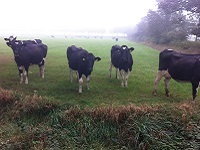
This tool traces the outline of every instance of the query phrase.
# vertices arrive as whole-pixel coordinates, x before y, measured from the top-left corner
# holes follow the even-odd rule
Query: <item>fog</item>
[[[143,17],[147,14],[148,10],[156,7],[156,3],[155,0],[89,0],[36,0],[32,1],[26,0],[5,0],[1,1],[0,10],[1,17],[0,32],[1,35],[31,35],[29,34],[38,35],[63,35],[75,33],[88,33],[92,34],[97,33],[97,34],[104,33],[127,33],[127,31],[133,28],[140,20]]]

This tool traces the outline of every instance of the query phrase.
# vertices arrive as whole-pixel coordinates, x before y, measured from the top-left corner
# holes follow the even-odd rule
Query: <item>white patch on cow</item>
[[[16,41],[15,44],[18,45],[20,43]]]
[[[41,65],[42,65],[43,61],[43,60],[38,64]]]
[[[196,95],[197,95],[199,87],[199,85],[196,89],[196,93],[197,91]]]
[[[173,49],[166,49],[169,51],[173,51]]]
[[[9,39],[11,41],[15,38],[12,36],[10,36]]]
[[[23,70],[23,66],[19,66],[18,68],[19,70]]]
[[[82,93],[82,87],[83,81],[82,76],[79,80],[79,93]]]

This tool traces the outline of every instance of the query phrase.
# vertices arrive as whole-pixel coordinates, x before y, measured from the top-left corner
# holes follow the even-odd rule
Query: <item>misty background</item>
[[[26,0],[11,0],[7,1],[1,1],[0,10],[1,17],[0,34],[3,35],[64,35],[76,33],[82,34],[85,33],[91,33],[95,34],[102,33],[122,33],[123,36],[131,32],[135,27],[147,13],[151,9],[156,9],[158,3],[154,0],[118,0],[120,1],[112,0],[47,0],[36,0],[32,1]]]

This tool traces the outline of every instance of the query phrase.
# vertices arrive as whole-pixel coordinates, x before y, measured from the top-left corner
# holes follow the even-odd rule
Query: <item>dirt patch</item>
[[[1,64],[5,64],[13,62],[14,60],[13,56],[9,56],[3,55],[0,54],[0,60]]]

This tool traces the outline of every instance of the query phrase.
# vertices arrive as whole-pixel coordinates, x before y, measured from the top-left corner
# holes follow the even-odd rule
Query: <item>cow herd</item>
[[[32,40],[18,40],[16,39],[17,37],[10,36],[9,38],[4,38],[4,41],[5,39],[7,45],[12,48],[14,54],[14,58],[18,68],[19,72],[20,79],[20,83],[24,83],[23,82],[25,76],[25,84],[28,84],[28,71],[29,67],[31,64],[35,64],[39,66],[40,70],[40,74],[42,78],[44,78],[45,60],[47,53],[47,49],[48,49],[47,45],[43,44],[42,40],[38,39]],[[100,57],[96,57],[91,53],[84,49],[83,48],[72,45],[67,48],[66,53],[70,70],[70,79],[72,83],[72,72],[75,71],[77,76],[77,79],[79,83],[79,93],[82,93],[82,88],[83,80],[82,76],[85,75],[87,83],[87,87],[89,90],[89,86],[90,76],[92,72],[94,63],[96,61],[100,61],[101,59]],[[127,83],[129,75],[132,69],[133,61],[133,59],[131,53],[134,49],[133,47],[129,48],[125,45],[119,46],[120,45],[116,45],[112,47],[111,51],[111,55],[110,78],[111,78],[112,65],[116,68],[116,76],[119,69],[122,80],[122,86],[127,86],[128,84]]]
[[[154,87],[153,94],[156,95],[157,91],[157,85],[163,76],[164,78],[166,95],[169,96],[169,92],[168,88],[170,79],[172,78],[177,81],[191,82],[192,86],[192,92],[193,100],[196,98],[198,90],[200,79],[200,54],[185,54],[174,51],[170,49],[166,49],[161,51],[159,55],[159,66],[157,76],[154,82]],[[35,64],[39,66],[40,74],[41,77],[44,78],[45,63],[45,59],[47,54],[48,47],[40,39],[30,40],[17,40],[16,37],[11,36],[8,38],[4,38],[8,46],[12,48],[14,54],[14,58],[18,68],[19,72],[20,79],[20,83],[22,83],[25,76],[25,84],[28,84],[28,69],[31,64]],[[70,70],[70,79],[72,83],[72,72],[75,71],[77,76],[77,79],[79,83],[79,93],[82,93],[82,88],[83,80],[82,76],[85,75],[87,83],[87,88],[89,89],[90,76],[92,72],[94,63],[96,61],[100,61],[101,57],[97,57],[90,53],[86,50],[80,47],[74,46],[76,45],[72,45],[67,48],[66,52],[68,63]],[[133,59],[131,53],[134,49],[133,47],[129,47],[126,45],[118,46],[120,45],[114,45],[111,47],[110,66],[109,70],[110,72],[110,79],[112,76],[112,67],[114,66],[116,69],[116,78],[118,78],[118,71],[120,72],[121,80],[122,78],[121,85],[122,86],[128,87],[128,78],[132,69]]]

